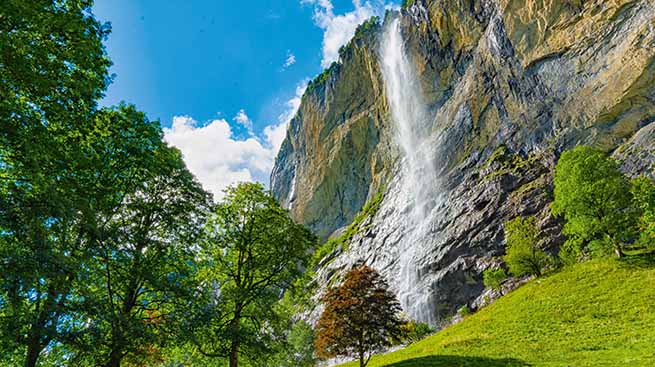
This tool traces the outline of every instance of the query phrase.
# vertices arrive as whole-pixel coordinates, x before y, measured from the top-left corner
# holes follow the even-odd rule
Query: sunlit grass
[[[573,265],[558,272],[533,281],[451,327],[399,351],[373,358],[368,366],[526,366],[655,366],[655,258],[645,255],[629,257],[623,260],[599,260]]]

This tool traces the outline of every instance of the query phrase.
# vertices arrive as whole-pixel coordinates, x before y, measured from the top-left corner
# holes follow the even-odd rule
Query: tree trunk
[[[45,313],[42,312],[37,322],[30,327],[27,340],[27,347],[24,366],[27,367],[36,367],[41,352],[45,347],[50,341],[49,337],[42,341],[42,337],[45,332],[43,326],[45,323]]]
[[[240,334],[239,336],[240,328],[240,324],[241,312],[242,306],[238,303],[235,308],[234,317],[230,325],[230,330],[232,334],[232,338],[230,350],[229,361],[229,367],[238,367],[238,358],[240,346]]]
[[[615,247],[615,254],[617,258],[623,258],[624,256],[624,254],[622,250],[620,245],[616,246]]]
[[[364,355],[363,351],[360,351],[359,356],[359,361],[360,363],[359,362],[360,367],[365,367]]]
[[[35,367],[37,363],[40,353],[42,349],[39,344],[38,341],[33,341],[28,344],[26,356],[24,366],[27,367]]]
[[[237,338],[236,338],[232,341],[229,359],[229,366],[232,367],[238,367],[238,362],[239,344],[240,344]]]
[[[122,358],[122,353],[117,350],[118,349],[113,349],[110,354],[109,359],[105,365],[105,367],[120,367],[121,362]]]

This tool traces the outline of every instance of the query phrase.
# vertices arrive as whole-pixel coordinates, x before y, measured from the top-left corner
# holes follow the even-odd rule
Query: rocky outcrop
[[[620,162],[622,171],[633,178],[643,174],[648,176],[652,179],[655,179],[655,123],[651,123],[638,131],[629,141],[619,147],[613,154],[613,158]]]
[[[323,238],[349,223],[367,200],[383,189],[385,198],[376,214],[361,224],[359,233],[352,237],[349,246],[322,262],[316,273],[318,283],[323,287],[356,263],[364,261],[384,274],[412,316],[436,324],[483,293],[481,273],[504,252],[503,223],[519,215],[538,215],[540,225],[553,241],[543,245],[554,249],[560,241],[559,223],[549,216],[551,175],[557,156],[564,149],[580,144],[593,144],[615,153],[628,173],[653,172],[655,104],[655,4],[649,0],[416,0],[398,15],[388,14],[385,23],[395,16],[400,16],[407,51],[416,69],[431,120],[427,138],[439,177],[433,184],[433,204],[419,223],[408,218],[412,203],[403,185],[403,157],[397,146],[379,63],[379,41],[384,24],[366,23],[342,52],[340,61],[310,84],[278,157],[271,179],[273,192],[299,222],[304,223]]]

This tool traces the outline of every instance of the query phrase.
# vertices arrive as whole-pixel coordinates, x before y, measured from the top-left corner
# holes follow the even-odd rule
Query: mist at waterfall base
[[[396,18],[386,22],[380,46],[380,59],[382,75],[384,79],[386,95],[394,129],[394,139],[400,149],[402,157],[399,169],[401,178],[395,183],[398,187],[394,192],[402,197],[397,201],[407,205],[402,209],[404,222],[404,234],[399,247],[399,254],[397,266],[399,278],[392,282],[404,311],[413,319],[433,325],[437,325],[436,307],[425,287],[430,287],[430,282],[422,278],[418,263],[429,246],[426,242],[433,234],[431,228],[434,209],[440,196],[436,165],[435,151],[431,146],[429,137],[432,130],[433,118],[428,112],[423,96],[419,79],[405,47],[400,19]]]

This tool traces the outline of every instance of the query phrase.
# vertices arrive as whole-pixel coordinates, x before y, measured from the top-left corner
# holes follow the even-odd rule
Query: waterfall
[[[430,213],[435,205],[438,188],[433,149],[431,149],[428,139],[431,129],[431,120],[424,101],[420,83],[414,65],[410,62],[401,31],[400,18],[395,18],[386,25],[380,47],[381,70],[385,82],[386,94],[394,126],[394,136],[402,154],[400,190],[402,197],[399,201],[407,203],[405,222],[405,235],[399,247],[399,256],[398,261],[399,277],[396,281],[399,299],[404,310],[413,318],[420,321],[435,324],[433,303],[428,297],[428,292],[421,288],[421,279],[417,263],[429,235]]]

